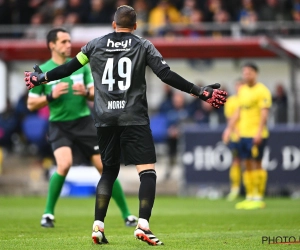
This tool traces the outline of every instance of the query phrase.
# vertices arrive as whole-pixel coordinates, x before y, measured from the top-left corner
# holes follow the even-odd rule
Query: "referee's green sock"
[[[113,186],[112,194],[112,198],[114,199],[118,206],[121,211],[123,219],[125,220],[131,214],[127,205],[124,193],[120,183],[118,179],[116,179]]]
[[[50,179],[49,183],[47,199],[46,206],[44,213],[45,214],[49,214],[47,213],[54,215],[54,209],[57,201],[60,195],[66,177],[64,176],[59,175],[57,172],[55,172]]]

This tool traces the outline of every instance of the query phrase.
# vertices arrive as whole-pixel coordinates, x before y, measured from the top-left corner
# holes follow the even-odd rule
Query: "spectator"
[[[89,16],[87,17],[87,21],[88,23],[97,24],[110,24],[112,21],[111,16],[112,18],[112,14],[110,10],[111,9],[108,9],[104,0],[92,0],[90,1],[91,5],[91,10]]]
[[[43,22],[48,24],[52,22],[56,13],[56,11],[55,0],[46,0],[42,6],[38,8],[38,12],[40,12],[42,14],[43,18]]]
[[[247,16],[247,17],[244,18],[241,24],[242,24],[243,28],[243,33],[246,35],[257,35],[259,32],[257,24],[258,18],[257,13],[254,11],[250,11]]]
[[[258,16],[254,6],[254,4],[253,0],[242,0],[242,7],[239,11],[238,16],[238,20],[242,26],[243,28],[243,33],[246,35],[254,35],[258,34],[257,27]]]
[[[128,0],[116,0],[115,5],[116,8],[123,5],[130,5],[130,1]]]
[[[43,23],[43,17],[42,13],[38,12],[31,17],[31,22],[29,28],[25,30],[24,35],[25,38],[30,39],[37,39],[43,37],[43,35],[41,36],[39,36],[41,29],[41,27],[40,27]]]
[[[78,0],[68,0],[66,5],[65,10],[66,21],[68,24],[81,23],[85,23],[87,18],[89,15],[89,3],[88,1]]]
[[[288,18],[288,14],[285,11],[283,7],[283,6],[280,5],[279,0],[266,0],[266,3],[260,8],[259,13],[259,20],[262,21],[283,21],[290,20],[290,18]]]
[[[250,13],[255,11],[253,0],[242,0],[242,6],[239,11],[238,14],[238,21],[243,24],[248,22],[248,18],[250,14]]]
[[[202,102],[198,102],[200,101],[196,99],[189,103],[189,105],[187,107],[189,114],[189,115],[194,122],[198,124],[208,124],[209,122],[209,118],[210,114],[212,111],[213,110],[210,105],[203,104]],[[202,84],[198,84],[199,87],[202,87]]]
[[[11,5],[9,0],[1,0],[0,3],[0,24],[11,24],[12,22],[12,10]]]
[[[52,22],[52,26],[55,27],[62,27],[65,21],[65,17],[61,14],[57,15],[56,15],[53,20]]]
[[[30,111],[27,107],[27,91],[23,93],[18,100],[15,107],[15,113],[18,120],[19,127],[19,131],[21,131],[21,125],[24,119],[28,116],[33,114],[37,114],[37,112],[35,110],[34,112]]]
[[[186,37],[192,37],[194,38],[203,37],[206,33],[202,26],[204,20],[204,16],[201,10],[195,9],[193,10],[192,10],[188,20],[189,24],[187,25],[176,34]]]
[[[208,124],[209,122],[209,118],[212,111],[212,109],[209,105],[203,104],[202,103],[193,101],[194,109],[191,109],[191,111],[194,111],[191,114],[193,121],[194,121],[199,124]]]
[[[300,21],[300,1],[295,1],[292,11],[292,13],[293,21],[299,23]]]
[[[217,24],[218,29],[212,31],[212,36],[217,38],[219,37],[228,36],[232,33],[231,32],[227,27],[226,24],[230,21],[230,17],[228,12],[222,9],[216,12],[215,13],[213,17],[214,23]]]
[[[189,120],[189,114],[188,112],[186,103],[182,92],[176,91],[175,91],[172,97],[172,104],[173,108],[168,111],[166,115],[167,117],[168,132],[167,136],[167,140],[168,152],[169,162],[167,165],[167,170],[165,175],[165,179],[169,179],[174,166],[176,164],[176,160],[178,145],[178,141],[180,134],[180,126]]]
[[[11,104],[9,100],[7,100],[6,110],[5,110],[1,113],[0,114],[0,149],[4,148],[9,151],[13,151],[12,135],[18,131],[18,120],[14,109]]]
[[[47,141],[46,136],[46,130],[48,126],[48,122],[46,122],[49,116],[49,111],[46,109],[42,109],[38,111],[30,111],[27,107],[27,91],[19,98],[15,108],[15,115],[17,119],[18,124],[16,132],[21,135],[24,145],[33,145],[37,146],[37,154],[40,161],[42,165],[44,160],[49,157],[52,158],[52,153],[51,148]],[[28,129],[33,123],[36,130]]]
[[[193,11],[196,10],[196,1],[194,0],[184,0],[184,4],[182,9],[181,10],[182,22],[184,23],[188,23],[189,25],[190,21],[190,18],[192,14]]]
[[[137,14],[137,20],[136,20],[139,25],[138,29],[139,28],[143,28],[148,22],[149,14],[149,7],[147,2],[145,1],[147,0],[135,0],[133,6]]]
[[[64,21],[64,24],[67,25],[71,26],[75,24],[80,24],[82,19],[81,18],[79,14],[75,12],[70,12],[72,13],[67,14]]]
[[[173,108],[172,100],[173,92],[172,88],[168,85],[164,85],[164,89],[165,97],[162,103],[160,104],[159,109],[159,113],[164,114],[166,114],[169,110]]]
[[[30,0],[26,1],[22,0],[16,0],[13,5],[14,9],[12,10],[14,11],[13,16],[13,23],[18,24],[29,24],[31,21],[33,15],[38,12],[38,10],[42,5],[44,1],[45,0]]]
[[[229,14],[231,18],[231,21],[235,21],[234,22],[238,21],[238,14],[241,7],[241,0],[237,1],[235,0],[225,0],[227,1],[223,1],[222,4],[223,9],[227,11]]]
[[[273,101],[275,110],[275,123],[287,123],[288,117],[287,118],[288,106],[288,101],[286,92],[282,84],[278,83],[280,84],[277,84],[275,93],[273,97]]]
[[[149,32],[152,35],[166,35],[168,32],[171,24],[178,23],[180,22],[181,18],[180,12],[167,0],[160,0],[157,6],[150,11],[149,16],[149,23],[150,27]]]
[[[206,9],[205,12],[205,16],[206,16],[205,20],[211,22],[213,21],[215,14],[221,10],[222,9],[222,5],[220,0],[208,0],[207,3]]]

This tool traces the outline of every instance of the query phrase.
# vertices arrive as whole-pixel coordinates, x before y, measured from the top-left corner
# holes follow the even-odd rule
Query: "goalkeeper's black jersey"
[[[149,66],[156,75],[163,69],[169,67],[164,60],[162,56],[150,41],[130,33],[121,33],[113,32],[102,37],[94,39],[85,45],[81,50],[89,59],[95,86],[94,118],[96,127],[115,126],[144,125],[149,124],[148,109],[146,94],[146,85],[145,74],[146,66]]]

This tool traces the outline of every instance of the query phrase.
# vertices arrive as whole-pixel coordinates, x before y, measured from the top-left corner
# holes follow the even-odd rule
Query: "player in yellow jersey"
[[[231,150],[233,159],[229,172],[230,186],[230,192],[227,197],[227,201],[232,201],[236,199],[240,193],[241,177],[241,163],[239,155],[239,141],[240,137],[239,132],[239,121],[238,121],[234,128],[234,130],[230,137],[230,142],[224,141],[228,145]],[[229,122],[231,117],[235,114],[239,106],[238,97],[238,92],[239,88],[244,84],[243,79],[237,79],[235,82],[235,94],[228,97],[226,102],[224,106],[224,113],[227,120]]]
[[[236,123],[239,119],[240,144],[241,148],[240,156],[245,167],[245,171],[243,173],[243,180],[246,191],[246,200],[243,201],[236,204],[236,209],[253,209],[264,208],[265,204],[263,200],[267,179],[267,172],[262,167],[262,159],[263,153],[269,133],[267,127],[267,122],[272,102],[271,93],[265,85],[257,81],[258,67],[253,63],[248,63],[244,65],[242,70],[243,78],[246,84],[239,89],[238,96],[239,107],[237,111],[230,120],[227,127],[224,131],[223,136],[223,141],[228,141]]]

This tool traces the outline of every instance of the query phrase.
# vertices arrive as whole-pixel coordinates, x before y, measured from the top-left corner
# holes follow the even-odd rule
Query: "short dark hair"
[[[247,62],[243,65],[243,69],[245,67],[250,67],[251,68],[258,73],[259,72],[259,68],[258,67],[255,63],[251,62]]]
[[[122,5],[117,8],[117,10],[114,16],[114,20],[119,27],[124,28],[131,28],[135,25],[136,21],[136,17],[137,15],[135,11],[131,6],[126,5]]]
[[[50,50],[49,43],[51,42],[55,43],[57,39],[57,33],[60,32],[69,33],[66,29],[59,27],[61,28],[54,28],[49,31],[46,37],[47,42],[47,46]]]

